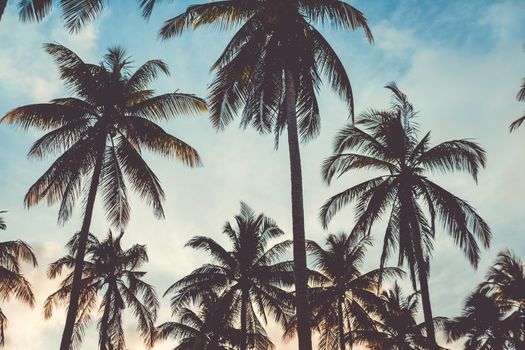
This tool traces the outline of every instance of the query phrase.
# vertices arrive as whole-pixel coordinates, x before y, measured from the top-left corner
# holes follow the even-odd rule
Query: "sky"
[[[344,63],[352,82],[357,113],[373,108],[388,108],[390,96],[383,86],[394,80],[418,110],[422,133],[431,130],[433,144],[453,139],[470,138],[480,143],[488,152],[488,163],[477,184],[465,175],[430,174],[431,178],[452,192],[469,201],[487,221],[493,232],[491,248],[484,251],[478,270],[474,270],[446,232],[438,232],[431,264],[430,288],[433,311],[436,316],[456,316],[466,296],[479,282],[499,251],[509,248],[522,258],[525,251],[523,224],[525,153],[525,128],[509,135],[508,124],[522,115],[525,106],[515,99],[525,72],[525,2],[519,0],[433,1],[428,0],[372,1],[357,0],[350,3],[366,14],[375,39],[374,45],[367,44],[362,31],[339,32],[327,27],[321,29]],[[221,233],[222,225],[238,213],[240,200],[275,220],[291,238],[291,213],[287,143],[275,151],[272,136],[239,129],[235,123],[222,132],[215,132],[206,115],[181,117],[162,124],[165,129],[197,149],[203,160],[203,168],[188,169],[176,161],[146,154],[146,158],[159,177],[167,195],[164,220],[156,220],[150,209],[137,198],[132,198],[131,220],[123,240],[125,248],[137,243],[147,244],[150,260],[145,267],[147,281],[156,286],[159,297],[175,281],[207,261],[206,255],[183,247],[193,235],[207,235],[226,245],[228,240]],[[149,59],[161,58],[170,66],[172,75],[158,80],[153,86],[160,94],[177,90],[204,97],[213,76],[209,69],[231,36],[230,32],[202,29],[168,41],[159,40],[157,34],[163,21],[182,12],[191,1],[162,2],[148,22],[141,18],[135,1],[111,0],[100,18],[73,36],[64,30],[57,9],[39,25],[18,22],[14,0],[0,21],[0,116],[18,106],[68,96],[51,59],[42,48],[43,43],[56,42],[75,50],[85,61],[97,63],[109,47],[120,45],[127,49],[137,66]],[[5,216],[9,230],[0,233],[0,240],[23,239],[34,248],[39,261],[39,268],[23,267],[34,288],[38,302],[33,310],[12,300],[1,305],[9,320],[5,349],[22,350],[52,349],[58,346],[65,316],[64,310],[58,310],[50,320],[43,320],[42,303],[59,283],[46,277],[47,265],[64,254],[64,243],[80,228],[81,210],[77,207],[72,219],[64,226],[57,226],[57,206],[39,205],[28,210],[23,207],[23,197],[29,187],[51,163],[52,159],[28,160],[26,154],[31,144],[41,133],[0,125],[0,209],[9,211]],[[321,182],[320,163],[330,154],[334,134],[349,121],[345,104],[327,88],[319,96],[322,120],[321,135],[302,147],[305,212],[307,238],[322,242],[328,233],[352,229],[354,217],[351,207],[341,211],[325,231],[317,218],[319,208],[330,196],[369,177],[370,173],[356,172],[343,176],[329,187]],[[378,268],[382,228],[380,224],[371,233],[379,244],[370,249],[363,270]],[[91,231],[102,238],[109,227],[98,202]],[[137,335],[131,317],[125,330],[129,349],[145,349]],[[271,323],[268,329],[278,349],[295,349],[293,342],[281,344],[279,328]],[[81,350],[94,349],[97,343],[96,328],[90,327]],[[171,320],[168,298],[162,298],[158,322]],[[155,346],[159,350],[172,349],[176,342],[166,341]],[[447,345],[453,349],[461,349],[461,343]],[[406,293],[410,292],[409,282],[405,281]]]

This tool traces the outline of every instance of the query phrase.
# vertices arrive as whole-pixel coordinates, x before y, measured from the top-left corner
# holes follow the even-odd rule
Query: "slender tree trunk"
[[[293,249],[295,288],[296,294],[296,305],[297,327],[299,350],[312,350],[310,322],[309,294],[307,280],[307,270],[305,240],[302,176],[300,152],[296,113],[296,91],[294,78],[291,71],[288,67],[285,72],[285,105],[287,120],[287,126],[290,166],[293,236]]]
[[[353,349],[353,333],[350,317],[347,317],[347,323],[349,339],[348,338],[349,348],[351,350]]]
[[[340,298],[337,303],[338,303],[338,316],[337,314],[338,322],[338,328],[339,336],[340,350],[345,350],[346,348],[345,344],[344,327],[344,317],[342,304],[342,300]]]
[[[81,282],[84,264],[84,260],[88,236],[98,187],[102,168],[103,156],[105,144],[105,140],[99,140],[100,143],[95,166],[93,172],[85,210],[83,222],[79,236],[78,246],[75,258],[75,265],[71,292],[66,321],[61,341],[60,350],[70,350],[70,347],[76,319],[77,316],[78,304],[81,288]]]
[[[414,245],[416,252],[416,258],[418,266],[418,271],[421,293],[421,300],[422,300],[426,331],[427,335],[428,348],[431,350],[439,350],[436,342],[435,333],[431,308],[430,297],[429,293],[427,269],[427,262],[424,257],[423,254],[420,236],[420,234],[418,234],[419,239],[414,240]]]
[[[240,350],[247,350],[248,341],[247,332],[247,313],[248,295],[248,291],[247,291],[243,289],[241,293],[242,293],[241,300],[241,341]]]
[[[100,341],[99,339],[100,350],[109,350],[108,347],[108,325],[110,306],[110,297],[108,294],[106,297],[106,303],[104,307],[104,310],[100,326]]]

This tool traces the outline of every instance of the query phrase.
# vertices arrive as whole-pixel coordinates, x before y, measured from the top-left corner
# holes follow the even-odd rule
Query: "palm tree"
[[[392,289],[381,292],[382,303],[375,311],[375,316],[377,320],[373,329],[356,330],[355,343],[365,345],[372,350],[422,350],[426,349],[426,341],[424,333],[424,323],[418,324],[416,320],[416,315],[418,312],[419,305],[417,292],[404,296],[396,280]],[[434,318],[434,325],[441,325],[443,322],[443,318]]]
[[[344,1],[336,0],[272,0],[250,1],[226,0],[190,6],[184,13],[165,22],[159,35],[165,39],[181,34],[185,29],[214,24],[222,28],[240,27],[212,68],[217,74],[210,88],[211,120],[216,129],[223,129],[233,120],[238,112],[242,110],[241,124],[243,128],[251,126],[261,133],[275,132],[276,148],[282,131],[287,128],[290,165],[291,193],[293,229],[293,249],[299,343],[301,349],[311,349],[308,296],[302,178],[299,138],[305,141],[314,138],[320,131],[320,118],[317,97],[323,75],[331,87],[347,102],[353,117],[353,97],[350,82],[342,63],[331,46],[313,25],[319,23],[330,23],[337,28],[352,29],[363,28],[368,41],[373,41],[366,19],[362,13]]]
[[[26,262],[32,264],[35,268],[37,265],[37,260],[30,246],[26,243],[20,240],[12,241],[0,242],[0,298],[3,302],[13,297],[33,308],[35,300],[30,284],[21,272],[21,263]],[[6,316],[0,308],[0,346],[4,346],[5,342],[5,332],[8,322]],[[6,228],[4,220],[0,220],[0,229],[5,230]],[[0,213],[5,213],[5,211],[1,211]]]
[[[488,349],[499,350],[522,349],[518,344],[518,339],[515,331],[520,332],[523,337],[523,319],[520,323],[516,323],[516,319],[507,317],[507,313],[504,306],[496,299],[482,292],[476,291],[467,299],[461,316],[452,319],[445,322],[444,328],[448,336],[448,341],[455,341],[467,336],[465,346],[465,350],[481,350]],[[525,342],[521,342],[521,346],[525,345]]]
[[[416,289],[416,275],[419,282],[429,344],[428,349],[437,349],[435,338],[428,285],[429,264],[437,219],[465,253],[470,263],[476,268],[480,259],[477,239],[487,248],[490,243],[491,233],[489,227],[469,204],[429,179],[426,173],[433,172],[467,171],[476,180],[480,168],[485,166],[485,151],[476,143],[465,139],[444,142],[434,147],[429,148],[430,132],[418,140],[418,126],[414,121],[416,113],[404,94],[392,83],[387,86],[394,98],[392,109],[385,111],[372,110],[362,114],[357,122],[364,130],[351,124],[342,129],[336,137],[334,154],[326,160],[323,166],[323,176],[328,185],[333,178],[355,169],[374,169],[384,174],[354,186],[330,198],[322,207],[320,215],[325,226],[342,207],[351,202],[356,202],[357,217],[356,230],[369,233],[373,225],[384,217],[388,219],[380,262],[381,268],[396,247],[399,252],[398,261],[399,267],[407,261],[414,289]]]
[[[73,341],[73,348],[80,346],[85,326],[89,323],[97,309],[98,296],[101,298],[98,310],[102,312],[102,316],[98,323],[99,335],[99,346],[101,350],[126,350],[124,333],[122,325],[122,314],[127,307],[131,308],[137,320],[139,330],[147,346],[152,346],[155,334],[154,322],[156,318],[159,304],[154,288],[142,280],[146,273],[139,269],[149,260],[145,246],[137,244],[126,250],[122,249],[121,244],[122,233],[115,238],[110,230],[105,240],[100,241],[94,236],[90,234],[87,248],[87,256],[81,282],[82,287],[79,305],[80,313],[76,320]],[[67,303],[72,290],[73,272],[69,272],[61,283],[60,288],[48,297],[44,305],[45,317],[50,319],[56,306]],[[75,262],[75,254],[80,244],[78,233],[69,242],[67,246],[69,254],[50,264],[47,275],[51,278],[56,278],[62,274],[63,269],[73,269]]]
[[[204,236],[196,236],[185,245],[211,254],[214,261],[195,270],[172,285],[165,294],[174,292],[171,303],[174,314],[190,302],[200,299],[211,290],[219,295],[225,305],[220,307],[238,316],[241,329],[240,349],[273,347],[270,343],[263,346],[257,342],[258,338],[250,339],[249,334],[258,334],[260,329],[264,332],[259,317],[266,323],[269,313],[281,324],[286,325],[288,320],[291,306],[290,294],[280,288],[293,285],[292,265],[290,261],[276,262],[290,245],[289,241],[278,243],[268,249],[267,247],[269,240],[280,237],[285,234],[274,221],[263,214],[256,215],[248,205],[241,202],[240,214],[235,217],[236,226],[226,222],[223,232],[232,243],[232,250],[227,250],[214,240]]]
[[[521,125],[525,120],[525,115],[520,118],[519,118],[512,123],[511,124],[509,128],[511,132],[515,130],[521,126]],[[518,101],[525,101],[525,77],[523,80],[522,86],[516,97]]]
[[[381,272],[389,276],[399,276],[403,272],[397,268],[385,268],[383,272],[378,269],[362,274],[361,269],[368,246],[372,245],[370,238],[356,232],[349,233],[351,234],[341,233],[337,235],[331,234],[327,237],[324,249],[313,241],[307,241],[307,250],[312,258],[313,270],[311,280],[315,285],[310,288],[310,304],[312,308],[312,328],[320,332],[320,338],[318,348],[327,350],[336,349],[345,350],[347,343],[351,349],[354,340],[352,335],[357,329],[366,330],[374,328],[373,312],[381,305],[382,301],[375,293],[380,283]],[[294,333],[293,327],[287,336]]]
[[[234,310],[228,309],[232,302],[223,300],[214,292],[209,291],[201,297],[198,312],[188,307],[183,307],[175,311],[180,321],[176,322],[168,322],[161,324],[158,328],[157,339],[165,339],[171,337],[180,340],[175,350],[195,350],[199,349],[208,350],[231,350],[238,349],[241,340],[240,329],[234,328],[233,324],[235,314]],[[257,339],[254,343],[258,345],[257,349],[265,350],[269,348],[271,342],[262,328],[256,330],[257,334],[249,334],[248,337],[256,337]],[[226,305],[226,310],[222,309]]]
[[[472,340],[473,350],[479,342],[473,338],[486,337],[486,341],[497,341],[497,339],[505,339],[505,343],[501,343],[497,346],[509,346],[518,349],[525,346],[525,267],[518,257],[507,249],[499,253],[495,262],[490,268],[486,276],[486,280],[480,284],[475,292],[466,302],[463,316],[455,319],[448,324],[449,336],[452,341],[468,334]],[[483,315],[486,311],[487,317],[482,317],[480,321],[478,315]]]
[[[65,23],[66,28],[71,32],[78,32],[84,25],[97,18],[102,12],[106,5],[106,1],[102,0],[77,1],[71,0],[18,0],[18,7],[20,20],[24,21],[41,22],[51,11],[54,3],[59,3],[62,11],[62,19]],[[151,14],[155,0],[138,0],[144,17],[148,18]],[[0,0],[0,20],[7,6],[8,0]]]
[[[30,207],[45,199],[49,205],[60,201],[59,222],[64,222],[70,218],[75,203],[80,195],[84,194],[85,205],[82,225],[79,235],[79,246],[76,252],[75,271],[72,284],[73,288],[60,349],[69,350],[78,307],[85,250],[97,192],[100,185],[107,218],[116,227],[121,229],[128,223],[130,212],[127,193],[127,184],[152,207],[154,214],[161,219],[164,215],[163,208],[164,193],[157,177],[142,158],[141,151],[146,149],[167,157],[174,157],[191,167],[199,165],[200,161],[197,151],[181,140],[167,133],[155,123],[181,114],[202,112],[206,110],[205,102],[195,96],[176,92],[156,96],[148,86],[160,73],[169,74],[168,66],[160,60],[150,60],[133,72],[130,69],[131,62],[122,48],[111,48],[100,65],[87,64],[71,50],[57,44],[46,44],[46,48],[58,64],[60,75],[75,97],[60,98],[47,103],[30,105],[17,108],[2,118],[1,122],[17,125],[24,129],[37,128],[48,132],[33,144],[29,152],[30,158],[42,158],[48,155],[60,155],[46,172],[31,187],[25,197],[25,206]]]

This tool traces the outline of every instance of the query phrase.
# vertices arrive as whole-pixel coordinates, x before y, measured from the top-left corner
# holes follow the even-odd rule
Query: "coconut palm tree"
[[[25,205],[29,208],[45,199],[48,204],[60,203],[59,222],[64,222],[70,218],[77,199],[83,194],[85,202],[82,225],[80,230],[71,297],[60,350],[68,350],[76,317],[86,245],[96,197],[100,186],[102,193],[102,199],[108,220],[118,229],[122,229],[129,221],[130,209],[127,193],[128,186],[152,207],[154,214],[161,219],[164,215],[163,209],[164,193],[157,177],[142,157],[142,150],[146,149],[167,157],[174,157],[191,167],[198,166],[200,162],[197,151],[181,140],[164,131],[156,122],[166,120],[178,115],[206,111],[205,101],[192,95],[177,92],[157,95],[147,86],[161,74],[169,74],[168,66],[160,60],[150,60],[132,73],[131,62],[123,48],[111,48],[100,65],[87,64],[71,50],[57,44],[47,44],[46,48],[58,64],[60,76],[75,96],[56,99],[50,102],[19,107],[8,113],[0,122],[16,125],[24,129],[35,128],[48,132],[33,144],[29,152],[29,157],[38,159],[51,155],[59,155],[48,170],[32,185],[25,197]]]
[[[30,246],[26,243],[20,240],[12,241],[0,242],[0,298],[3,302],[13,297],[33,308],[35,300],[30,284],[21,272],[21,263],[26,262],[32,264],[35,268],[37,265],[37,260]],[[8,321],[6,316],[0,307],[0,346],[5,346],[5,332],[7,327]],[[5,230],[6,226],[4,221],[0,219],[0,229]],[[6,213],[3,210],[1,213]]]
[[[65,23],[66,28],[71,32],[78,32],[84,25],[97,18],[102,12],[106,5],[106,1],[102,0],[79,1],[77,0],[18,0],[19,17],[23,21],[41,22],[51,11],[54,5],[58,3],[62,11],[62,19]],[[152,11],[155,0],[138,0],[144,17],[149,17]],[[8,0],[0,0],[0,20],[8,4]],[[15,1],[9,1],[14,3]]]
[[[525,120],[525,115],[520,118],[519,118],[512,123],[511,124],[509,128],[511,132],[515,130],[521,126],[521,125]],[[518,93],[516,97],[518,101],[525,101],[525,77],[523,80],[522,86]]]
[[[123,311],[127,308],[131,308],[137,320],[138,329],[146,345],[152,346],[155,334],[155,321],[159,304],[154,288],[143,280],[146,272],[139,270],[148,260],[146,246],[137,244],[126,250],[121,247],[122,232],[115,238],[110,230],[107,237],[102,241],[90,234],[88,242],[85,266],[81,282],[82,287],[79,305],[79,315],[76,320],[73,344],[74,349],[80,346],[84,329],[98,309],[103,314],[98,323],[99,337],[99,349],[104,350],[122,350],[126,349],[122,320]],[[50,264],[48,271],[48,276],[53,279],[61,275],[64,269],[71,270],[61,282],[60,288],[47,298],[44,305],[45,318],[50,318],[55,308],[60,305],[67,305],[72,288],[73,274],[72,270],[75,263],[75,255],[79,245],[79,236],[77,233],[69,242],[67,246],[69,254]]]
[[[518,346],[517,338],[515,332],[521,332],[523,337],[523,319],[520,326],[515,319],[507,317],[505,306],[496,299],[486,294],[476,291],[467,299],[461,316],[452,319],[445,322],[444,328],[448,337],[448,341],[455,341],[467,336],[465,344],[465,350],[482,350],[486,349],[503,350],[520,349],[523,347]],[[525,342],[521,342],[521,346],[525,345]]]
[[[242,109],[240,125],[244,128],[251,126],[261,133],[274,132],[277,147],[280,134],[287,128],[290,168],[293,233],[293,248],[299,343],[301,349],[311,349],[308,296],[302,178],[299,138],[305,141],[313,138],[319,133],[320,119],[317,96],[321,83],[321,77],[325,77],[328,84],[346,101],[353,116],[353,98],[351,85],[343,65],[332,47],[313,25],[320,23],[330,23],[337,28],[352,29],[363,28],[367,39],[372,42],[372,36],[365,17],[361,12],[344,1],[336,0],[272,0],[250,1],[227,0],[210,2],[191,6],[182,14],[165,22],[159,35],[165,39],[181,34],[184,30],[205,25],[215,25],[221,28],[240,27],[212,68],[217,74],[210,88],[211,122],[218,129],[224,129]]]
[[[209,237],[197,236],[189,241],[186,246],[205,251],[210,254],[214,261],[195,270],[172,285],[165,294],[174,293],[171,299],[171,306],[175,313],[192,301],[197,300],[211,291],[215,292],[226,305],[220,307],[237,315],[241,330],[240,349],[254,348],[258,349],[264,347],[257,343],[258,338],[250,339],[249,334],[258,334],[259,330],[263,330],[259,317],[266,323],[270,314],[279,323],[286,325],[291,311],[291,296],[281,288],[293,285],[293,265],[292,261],[276,262],[290,245],[289,241],[278,243],[268,248],[269,240],[280,237],[285,234],[274,221],[263,214],[258,215],[246,204],[241,202],[240,214],[235,217],[235,225],[226,222],[223,232],[231,242],[232,249],[228,250]]]
[[[387,267],[381,271],[377,269],[362,274],[361,269],[368,248],[371,244],[370,238],[356,232],[349,233],[351,234],[341,233],[337,235],[330,234],[325,241],[326,250],[313,241],[307,241],[307,250],[311,256],[313,269],[311,280],[310,295],[312,311],[312,328],[320,333],[320,338],[318,348],[328,350],[335,349],[346,350],[348,345],[351,349],[354,341],[353,334],[358,329],[366,330],[374,328],[374,320],[372,314],[382,303],[381,298],[376,295],[376,291],[379,286],[381,273],[387,276],[398,276],[403,273],[400,269]],[[296,330],[292,328],[287,334],[287,338]]]
[[[499,253],[495,263],[490,268],[486,276],[486,280],[480,284],[476,290],[467,300],[464,307],[462,316],[454,318],[446,323],[446,330],[450,340],[457,340],[463,337],[467,337],[467,350],[480,350],[489,347],[496,349],[520,349],[525,347],[525,279],[524,266],[520,259],[510,251],[506,250]]]
[[[335,140],[334,154],[325,161],[322,172],[325,180],[329,185],[334,176],[339,176],[356,169],[373,169],[383,174],[334,195],[323,205],[320,215],[325,227],[338,211],[350,202],[356,202],[357,221],[355,229],[368,234],[374,224],[383,218],[388,220],[380,262],[381,269],[394,249],[398,249],[398,266],[407,262],[414,288],[417,289],[416,280],[419,282],[430,350],[436,347],[428,284],[429,264],[437,219],[445,231],[451,235],[457,245],[462,249],[473,266],[477,267],[480,257],[479,240],[484,247],[489,247],[491,235],[489,227],[469,204],[429,179],[428,172],[466,171],[476,180],[480,168],[485,166],[485,151],[476,143],[465,139],[444,142],[434,147],[429,147],[430,133],[419,139],[418,126],[414,120],[416,113],[404,94],[392,83],[387,86],[394,98],[392,108],[385,111],[371,110],[362,114],[355,125],[348,125],[341,130]]]
[[[419,308],[418,291],[405,296],[402,292],[400,287],[396,281],[392,289],[382,291],[380,296],[382,301],[379,308],[376,309],[374,314],[377,321],[374,328],[370,329],[358,329],[355,333],[355,343],[364,345],[371,350],[422,350],[427,349],[424,331],[424,323],[418,324],[416,317]],[[441,318],[434,318],[434,325],[440,325],[445,321]]]
[[[199,349],[208,350],[233,350],[239,348],[242,337],[240,333],[240,329],[233,327],[235,312],[228,307],[231,305],[231,300],[227,301],[221,299],[214,291],[209,291],[202,296],[197,312],[189,307],[185,307],[175,310],[179,320],[178,322],[168,322],[161,324],[158,328],[157,339],[165,339],[169,337],[173,337],[179,341],[175,350],[195,350]],[[257,339],[254,343],[258,345],[257,349],[265,350],[269,348],[271,343],[263,329],[256,329],[257,333],[247,335],[250,337],[256,337]]]

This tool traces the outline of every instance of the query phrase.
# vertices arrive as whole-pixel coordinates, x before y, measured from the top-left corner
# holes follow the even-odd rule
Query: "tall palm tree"
[[[146,273],[139,269],[149,260],[145,245],[134,244],[131,248],[124,250],[121,246],[122,233],[115,238],[110,231],[107,237],[102,242],[90,233],[87,249],[87,256],[81,282],[82,287],[79,305],[80,313],[76,320],[73,344],[74,349],[80,346],[85,326],[92,318],[97,308],[98,297],[102,297],[97,309],[102,312],[102,316],[98,323],[100,350],[126,350],[122,318],[123,311],[128,307],[132,309],[137,321],[139,330],[147,346],[152,346],[155,334],[155,321],[159,304],[154,288],[142,280]],[[56,306],[67,303],[72,289],[73,273],[71,270],[61,283],[60,288],[47,298],[44,305],[45,317],[50,319]],[[50,264],[47,275],[51,278],[55,278],[61,275],[64,269],[72,270],[75,263],[75,254],[80,244],[78,233],[69,242],[67,246],[69,254]]]
[[[462,249],[473,266],[477,267],[480,258],[477,240],[485,247],[489,247],[491,235],[489,227],[469,204],[429,179],[427,173],[436,172],[466,171],[476,180],[480,168],[485,166],[485,151],[476,143],[465,139],[444,142],[434,147],[429,146],[430,132],[419,140],[418,127],[414,120],[416,113],[404,94],[393,83],[386,86],[393,93],[393,104],[391,109],[385,111],[371,110],[362,114],[355,125],[348,125],[340,131],[335,140],[334,154],[326,160],[323,166],[323,176],[328,185],[333,178],[355,169],[372,169],[384,174],[354,186],[333,196],[323,205],[320,215],[325,227],[339,209],[351,202],[356,202],[357,220],[355,228],[359,231],[369,233],[373,225],[384,217],[388,219],[380,262],[381,268],[396,247],[399,251],[398,262],[400,266],[407,262],[414,287],[418,278],[420,288],[429,344],[428,349],[437,349],[435,338],[428,285],[429,264],[436,227],[435,221],[439,220],[443,229],[451,235],[457,245]]]
[[[362,329],[356,330],[355,343],[365,345],[372,350],[422,350],[427,349],[424,331],[424,323],[418,325],[416,318],[419,309],[418,292],[415,292],[406,296],[402,292],[397,280],[392,289],[386,290],[381,292],[382,304],[376,309],[374,314],[377,320],[373,329]],[[435,325],[440,325],[445,321],[441,318],[434,318]]]
[[[85,25],[99,16],[105,8],[107,0],[91,0],[87,1],[69,0],[18,0],[18,7],[20,20],[25,21],[40,22],[51,12],[54,3],[58,3],[62,11],[62,19],[65,23],[66,28],[71,32],[78,32]],[[144,18],[148,18],[151,14],[155,0],[138,0]],[[0,0],[0,21],[8,3],[8,0]],[[10,2],[14,3],[16,1],[12,0]]]
[[[173,311],[177,312],[189,302],[201,298],[211,290],[218,294],[224,303],[223,310],[230,310],[237,316],[241,329],[240,349],[254,348],[259,349],[262,345],[257,343],[258,338],[250,339],[249,334],[257,334],[259,329],[263,331],[259,316],[265,323],[270,313],[276,321],[285,325],[289,318],[291,303],[290,294],[280,288],[291,286],[293,282],[292,261],[276,262],[290,245],[289,241],[278,243],[268,248],[269,240],[280,237],[285,234],[274,221],[263,214],[256,215],[248,205],[241,203],[240,215],[235,216],[235,225],[226,222],[223,232],[231,242],[233,249],[227,250],[210,237],[196,236],[185,245],[211,254],[214,261],[195,270],[172,285],[165,294],[174,293],[171,302]]]
[[[346,350],[348,345],[352,349],[354,331],[359,329],[365,330],[374,328],[373,311],[380,307],[382,300],[376,295],[376,291],[379,286],[381,273],[390,276],[399,276],[403,273],[400,269],[387,267],[383,270],[376,269],[362,274],[361,269],[367,249],[371,244],[370,238],[356,232],[349,233],[351,234],[341,233],[337,235],[330,234],[325,241],[326,250],[313,241],[307,241],[307,251],[311,254],[314,271],[311,280],[315,285],[310,288],[310,304],[312,308],[312,328],[320,332],[320,338],[318,348],[328,350],[335,349]]]
[[[313,25],[320,23],[330,23],[337,28],[352,29],[363,28],[367,39],[372,42],[372,36],[365,17],[361,12],[344,1],[336,0],[271,0],[251,1],[225,0],[190,6],[184,13],[165,22],[160,33],[161,37],[168,38],[181,34],[185,29],[214,24],[221,28],[240,27],[212,68],[217,74],[210,88],[211,120],[216,129],[224,129],[242,109],[241,126],[245,128],[251,126],[261,133],[274,132],[277,146],[280,134],[287,128],[290,168],[293,233],[293,249],[299,343],[301,349],[311,349],[308,296],[302,178],[299,138],[305,141],[314,138],[319,133],[320,119],[317,97],[323,75],[331,87],[347,102],[353,117],[353,96],[350,82],[343,65],[332,47]]]
[[[240,330],[234,327],[235,312],[229,308],[231,301],[222,300],[214,291],[209,291],[202,296],[197,312],[189,307],[183,307],[175,311],[180,321],[176,322],[168,322],[161,324],[158,328],[157,339],[165,339],[171,337],[180,340],[175,350],[231,350],[238,349],[241,341]],[[269,348],[271,342],[262,328],[255,330],[257,334],[249,334],[249,337],[256,337],[257,339],[254,343],[258,345],[257,349],[265,350]],[[226,307],[226,310],[221,308]]]
[[[520,127],[523,122],[525,121],[525,115],[512,122],[509,128],[511,132],[515,130]],[[525,101],[525,78],[523,78],[523,81],[522,86],[518,93],[516,97],[518,101]]]
[[[30,246],[26,243],[20,240],[12,241],[0,242],[0,300],[5,301],[13,297],[33,308],[35,299],[30,284],[21,272],[21,263],[26,262],[32,264],[35,268],[37,265],[37,260]],[[5,331],[7,327],[8,321],[6,316],[0,308],[0,346],[5,346]],[[0,219],[0,229],[5,230],[6,226],[4,221]],[[1,211],[0,213],[5,213],[5,211]]]
[[[156,122],[169,119],[178,115],[206,111],[206,106],[203,100],[192,95],[175,92],[156,96],[148,86],[160,73],[169,74],[168,66],[160,60],[150,60],[132,73],[131,62],[122,48],[111,48],[100,65],[87,64],[71,50],[57,44],[46,44],[46,49],[52,55],[59,67],[60,76],[75,97],[59,98],[47,103],[30,105],[17,108],[2,118],[1,122],[16,125],[24,129],[35,128],[46,131],[45,135],[35,142],[29,152],[29,157],[36,158],[60,154],[50,167],[31,187],[25,197],[25,206],[30,207],[45,199],[49,205],[60,201],[59,222],[64,222],[70,218],[75,203],[80,195],[84,194],[85,205],[76,258],[71,297],[60,350],[69,350],[77,312],[85,250],[97,192],[101,186],[103,201],[108,220],[116,227],[123,228],[129,220],[130,210],[127,193],[127,185],[151,206],[155,215],[160,218],[164,216],[163,207],[164,193],[157,177],[142,158],[141,151],[146,149],[167,157],[175,157],[191,168],[200,164],[198,153],[186,143],[164,131]]]

